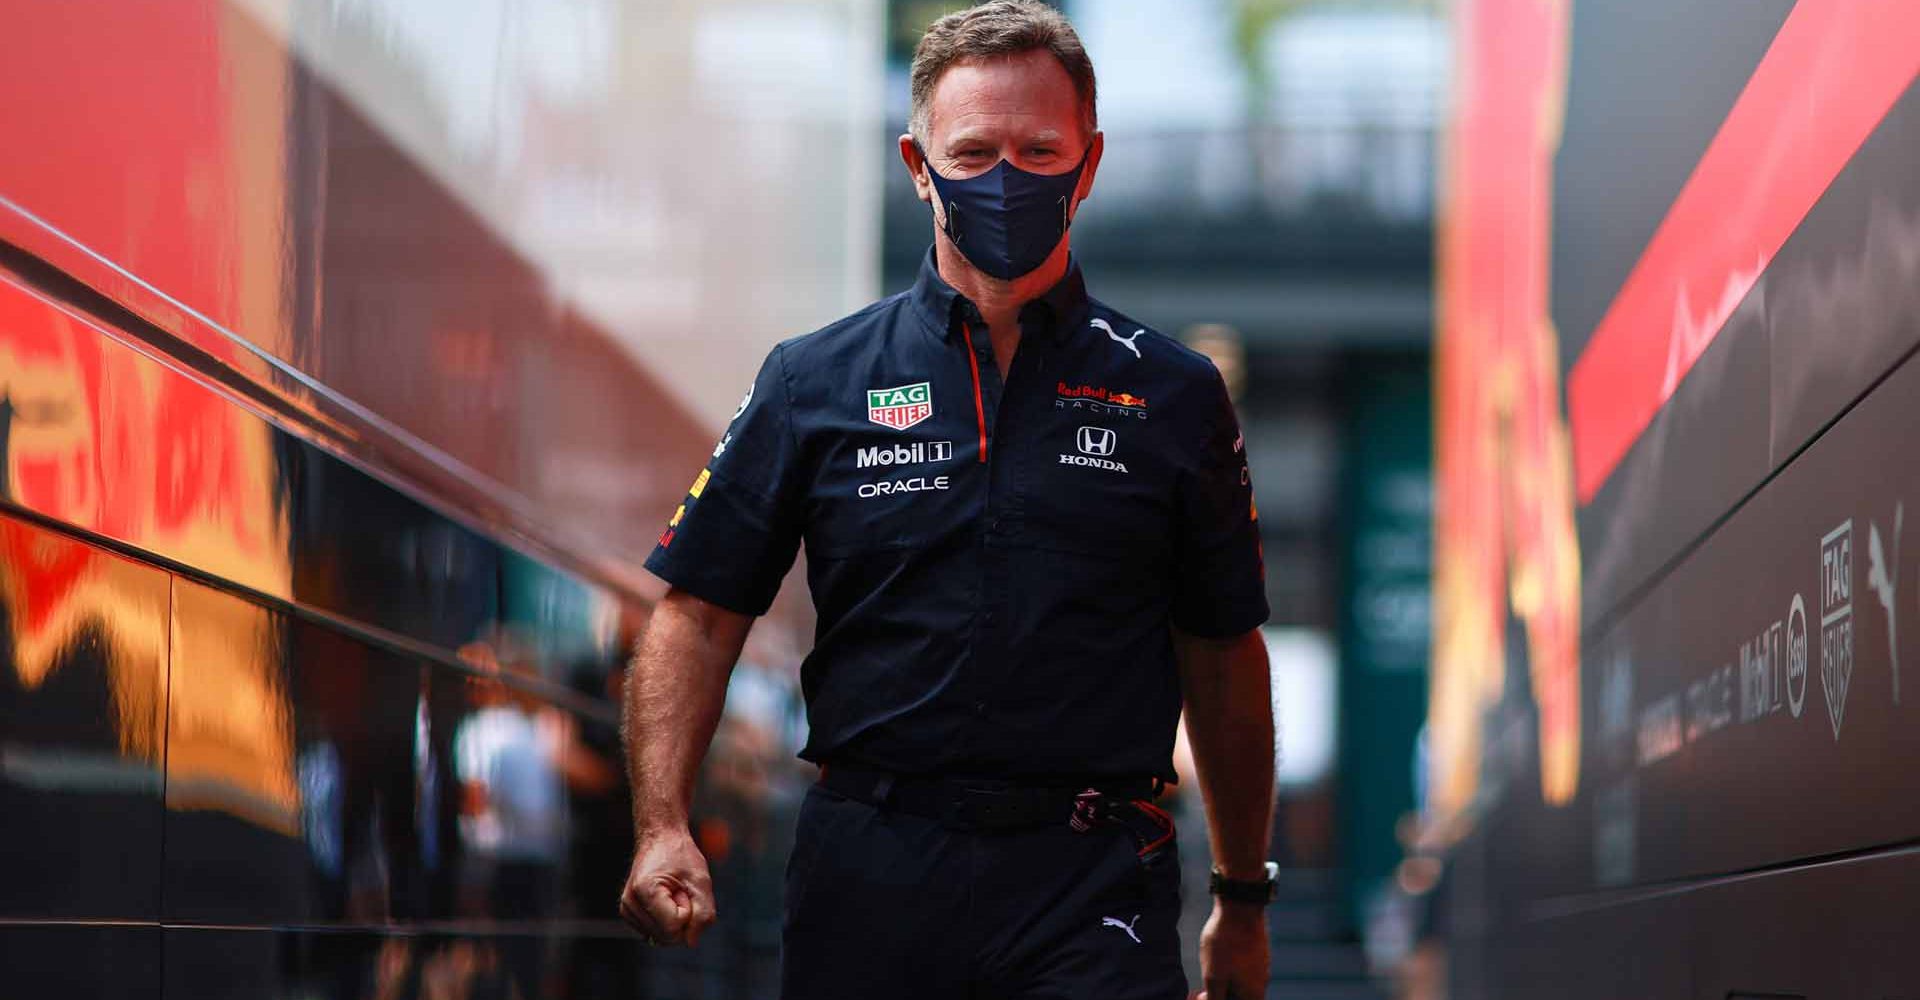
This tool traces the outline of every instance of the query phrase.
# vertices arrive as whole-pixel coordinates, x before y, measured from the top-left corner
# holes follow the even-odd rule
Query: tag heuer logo
[[[872,422],[898,430],[907,429],[927,419],[932,413],[930,382],[921,382],[892,388],[867,390],[868,408],[868,419]]]

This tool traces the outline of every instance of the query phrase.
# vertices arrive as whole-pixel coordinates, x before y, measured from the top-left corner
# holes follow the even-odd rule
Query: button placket
[[[1010,541],[1018,538],[1024,529],[1027,497],[1034,464],[1040,451],[1033,434],[1046,423],[1044,407],[1048,349],[1044,343],[1044,331],[1036,331],[1023,337],[1022,347],[1010,371],[1002,438],[1005,489],[998,502],[999,518],[1004,524],[1003,538]]]
[[[1014,551],[1024,516],[1024,500],[1035,447],[1027,428],[1044,426],[1037,402],[1048,355],[1044,341],[1047,331],[1023,325],[1022,337],[995,407],[989,475],[990,514],[985,535],[981,622],[984,641],[976,648],[975,691],[989,695],[1007,680],[1015,657],[1007,632],[1014,618],[1007,610],[1016,582],[1013,578]],[[981,719],[989,714],[991,702],[984,696],[973,703],[974,716]]]
[[[1006,388],[993,355],[990,331],[975,309],[967,308],[969,341],[965,348],[972,352],[977,373],[986,436],[987,474],[982,512],[980,605],[974,637],[970,678],[972,715],[976,719],[984,719],[990,711],[988,666],[1004,656],[1003,615],[996,612],[1007,591],[1007,565],[1002,533],[1002,505],[1005,458],[1001,453],[1002,404]]]

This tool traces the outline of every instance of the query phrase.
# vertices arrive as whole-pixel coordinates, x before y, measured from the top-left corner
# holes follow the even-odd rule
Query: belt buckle
[[[1088,833],[1108,819],[1111,813],[1111,804],[1102,791],[1089,787],[1075,795],[1069,825],[1077,833]]]
[[[1011,789],[974,786],[960,788],[952,801],[952,811],[955,824],[972,830],[990,828],[992,818],[997,814],[1004,815],[1014,797]]]

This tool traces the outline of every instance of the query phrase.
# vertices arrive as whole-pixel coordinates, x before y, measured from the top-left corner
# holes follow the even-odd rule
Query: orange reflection
[[[4,498],[59,521],[123,541],[266,593],[283,596],[290,592],[288,533],[269,426],[232,402],[133,350],[101,329],[0,276],[0,416],[5,416]],[[163,574],[159,599],[131,600],[127,581],[149,571],[86,546],[9,524],[0,534],[0,556],[18,653],[14,663],[28,687],[39,682],[86,622],[102,622],[126,752],[159,760],[161,651],[169,633],[172,641],[168,803],[175,808],[218,808],[291,835],[297,813],[291,753],[291,711],[278,685],[279,665],[270,615],[258,605],[221,595],[177,607],[168,633]],[[213,593],[182,582],[180,594]]]
[[[165,574],[76,541],[11,519],[0,518],[0,598],[5,604],[14,641],[13,667],[28,693],[42,686],[62,656],[94,628],[102,642],[120,752],[127,757],[158,765],[163,731],[160,708],[165,686],[163,663],[168,594]]]
[[[176,578],[171,636],[173,672],[169,712],[166,800],[169,809],[216,809],[293,837],[299,832],[298,795],[294,767],[293,712],[281,669],[282,631],[272,612],[254,603]]]
[[[1579,652],[1580,576],[1569,443],[1561,406],[1557,336],[1548,318],[1552,161],[1559,143],[1566,87],[1567,0],[1474,0],[1459,7],[1459,84],[1448,139],[1438,266],[1436,607],[1430,705],[1433,809],[1441,822],[1463,816],[1476,794],[1484,749],[1483,714],[1504,695],[1507,611],[1525,624],[1533,694],[1538,709],[1542,791],[1548,803],[1566,804],[1577,790],[1580,764]]]
[[[275,596],[289,594],[286,516],[276,503],[276,475],[269,425],[221,396],[133,351],[95,326],[0,277],[0,395],[10,406],[5,463],[7,499],[66,523],[130,543]]]

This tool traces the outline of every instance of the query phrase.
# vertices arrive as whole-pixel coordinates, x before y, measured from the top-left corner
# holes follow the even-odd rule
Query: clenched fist
[[[717,917],[708,862],[685,827],[647,834],[636,846],[635,856],[620,901],[620,912],[624,921],[651,944],[692,946]]]

